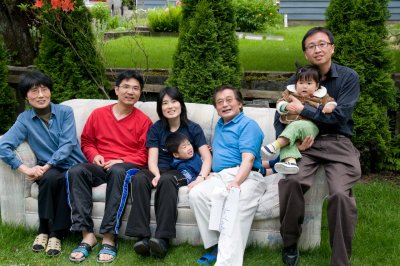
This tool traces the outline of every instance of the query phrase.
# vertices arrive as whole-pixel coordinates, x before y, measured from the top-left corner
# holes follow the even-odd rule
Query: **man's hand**
[[[114,165],[119,163],[123,163],[123,160],[119,159],[112,159],[114,160],[110,160],[103,164],[103,168],[107,171]]]
[[[239,182],[238,182],[234,180],[235,181],[230,182],[227,186],[227,190],[229,190],[234,187],[240,189],[240,185]]]
[[[289,98],[290,102],[289,103],[286,107],[286,111],[287,109],[290,113],[299,114],[300,114],[303,109],[304,109],[304,105],[295,97],[292,95],[290,95]]]
[[[43,166],[35,165],[37,166],[32,167],[28,167],[25,165],[21,165],[18,169],[20,172],[26,175],[26,179],[29,181],[35,181],[40,179],[44,173]]]
[[[104,167],[104,157],[101,155],[99,154],[95,156],[92,163],[98,165],[102,167]]]
[[[312,146],[314,142],[314,138],[311,136],[306,136],[302,142],[298,142],[296,143],[297,145],[297,149],[298,147],[299,151],[304,151],[311,147]]]
[[[153,186],[156,187],[157,187],[160,177],[161,176],[156,176],[151,180],[153,181],[151,181]]]

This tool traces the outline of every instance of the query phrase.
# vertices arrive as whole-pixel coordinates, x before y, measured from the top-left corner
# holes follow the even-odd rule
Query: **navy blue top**
[[[16,121],[13,125],[4,135],[0,140],[0,158],[13,169],[17,169],[22,163],[20,159],[15,155],[14,151],[23,141],[27,141],[31,148],[37,158],[37,165],[43,165],[48,164],[59,168],[66,169],[78,163],[86,162],[86,159],[81,151],[79,143],[77,138],[75,122],[72,107],[50,103],[51,105],[51,114],[48,122],[48,126],[39,118],[33,109],[25,111],[19,115]]]
[[[165,127],[159,119],[149,130],[147,134],[146,147],[149,148],[159,148],[158,167],[159,169],[168,170],[173,159],[173,157],[168,151],[165,144],[166,139],[171,133],[168,128]],[[198,148],[202,146],[207,144],[205,136],[203,131],[200,126],[196,123],[189,120],[187,126],[182,126],[176,131],[187,136],[194,149],[194,152],[198,152]]]
[[[321,85],[326,87],[329,95],[335,99],[337,103],[337,106],[331,114],[326,114],[322,113],[322,107],[316,108],[306,105],[301,113],[302,116],[314,122],[318,126],[320,135],[325,134],[339,134],[351,137],[354,126],[354,122],[352,118],[352,114],[360,93],[359,75],[350,68],[333,63],[332,64],[325,80],[321,82]],[[277,137],[283,130],[285,125],[279,122],[279,114],[276,112],[274,124]],[[295,74],[289,79],[288,84],[294,84],[295,80]]]
[[[183,159],[174,158],[171,164],[171,167],[180,171],[185,178],[186,178],[187,184],[192,183],[190,182],[195,181],[199,174],[200,173],[203,161],[202,160],[198,153],[194,153],[193,157],[192,158],[183,160]]]

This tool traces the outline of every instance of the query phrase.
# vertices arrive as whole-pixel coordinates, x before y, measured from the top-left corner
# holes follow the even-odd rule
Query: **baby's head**
[[[188,137],[183,134],[178,132],[174,132],[167,137],[165,142],[167,149],[175,158],[182,159],[189,159],[193,157],[194,153],[193,147],[188,138]]]
[[[299,95],[304,96],[312,96],[315,91],[320,88],[321,75],[319,70],[318,67],[311,65],[305,65],[297,68],[296,75],[296,84],[295,82],[296,91]]]

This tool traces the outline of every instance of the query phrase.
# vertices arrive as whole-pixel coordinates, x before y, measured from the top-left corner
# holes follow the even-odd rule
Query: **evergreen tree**
[[[335,36],[335,51],[334,60],[343,65],[353,68],[360,76],[361,95],[353,115],[355,123],[355,127],[353,141],[360,151],[364,171],[376,171],[384,168],[384,162],[391,157],[391,134],[389,126],[388,110],[393,110],[397,109],[396,97],[398,93],[390,76],[393,71],[393,63],[386,40],[388,34],[384,23],[389,16],[387,6],[389,0],[352,0],[346,1],[332,0],[327,10],[327,26]]]
[[[12,88],[8,86],[8,70],[7,65],[8,59],[5,46],[3,42],[2,38],[0,38],[0,134],[4,134],[14,122],[16,114],[16,99],[15,92]]]
[[[96,48],[94,35],[91,26],[91,15],[84,5],[83,0],[78,0],[74,2],[74,10],[65,11],[59,7],[53,8],[56,1],[44,0],[41,9],[40,18],[42,22],[41,32],[43,33],[43,38],[39,50],[39,54],[36,60],[37,68],[50,76],[54,82],[54,89],[52,95],[52,100],[59,102],[75,98],[107,98],[108,94],[105,88],[108,85],[105,74],[105,66]]]
[[[230,84],[234,86],[239,86],[240,82],[240,67],[238,57],[238,42],[235,33],[236,24],[232,4],[230,0],[211,1],[201,0],[184,0],[182,7],[183,16],[179,32],[178,46],[174,56],[174,63],[171,75],[168,81],[169,84],[178,87],[189,102],[199,102],[210,103],[212,92],[217,87],[224,84]]]

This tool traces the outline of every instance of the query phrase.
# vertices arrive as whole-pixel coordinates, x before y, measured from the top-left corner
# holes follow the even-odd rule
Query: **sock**
[[[287,163],[297,165],[296,159],[292,158],[286,158],[285,161]]]

